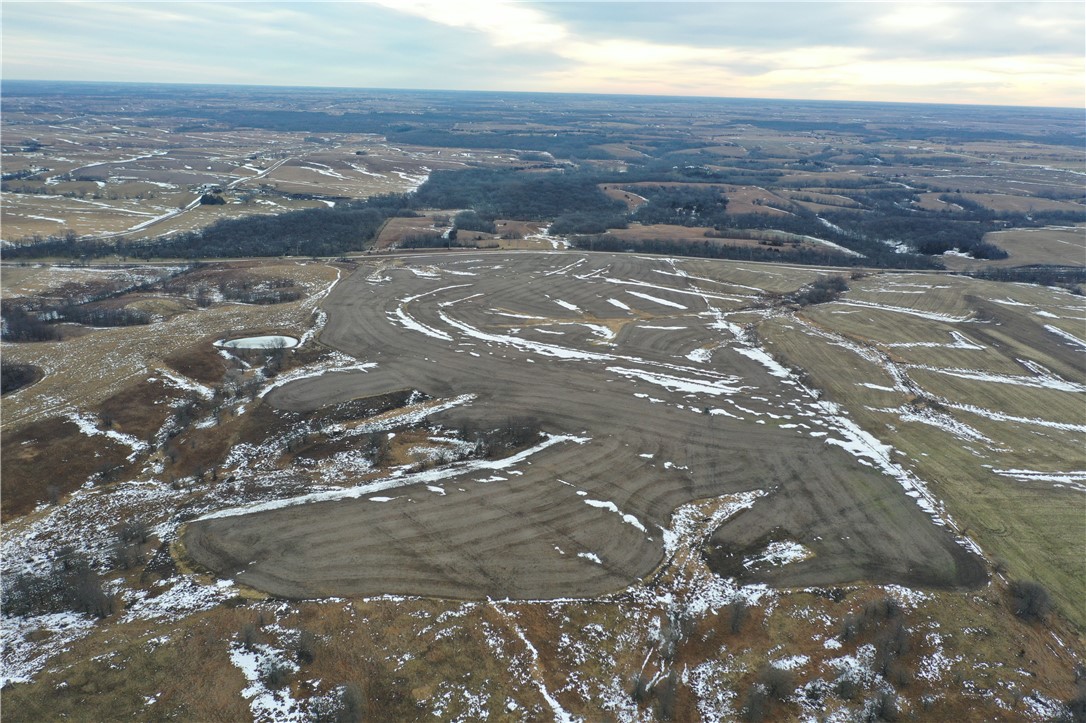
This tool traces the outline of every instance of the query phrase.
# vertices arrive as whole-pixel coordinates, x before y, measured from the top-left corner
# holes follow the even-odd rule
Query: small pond
[[[267,349],[280,347],[285,348],[292,348],[298,346],[298,340],[293,337],[278,335],[267,335],[241,338],[216,342],[216,346],[239,349]]]

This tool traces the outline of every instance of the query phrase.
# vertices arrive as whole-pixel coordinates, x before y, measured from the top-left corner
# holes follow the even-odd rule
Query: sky
[[[571,92],[1082,107],[1086,101],[1086,12],[1081,2],[610,2],[521,2],[458,0],[377,0],[370,2],[75,2],[2,0],[2,78],[11,79],[205,83],[346,87]]]

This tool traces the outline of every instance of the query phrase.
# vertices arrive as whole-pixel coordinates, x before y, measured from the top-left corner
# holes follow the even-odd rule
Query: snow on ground
[[[298,672],[298,666],[285,652],[264,644],[248,646],[236,642],[230,645],[230,660],[243,674],[248,684],[242,691],[242,697],[250,700],[250,708],[255,722],[274,722],[303,721],[308,719],[299,702],[291,697],[290,690],[287,686],[272,690],[267,686],[267,679],[271,670],[278,669],[291,673]]]
[[[686,358],[691,361],[697,363],[707,363],[711,361],[712,355],[712,348],[699,348],[694,350],[693,350],[686,355]]]
[[[1086,470],[1081,470],[1064,472],[1052,471],[1042,471],[1019,469],[993,469],[992,471],[996,474],[1023,482],[1046,482],[1058,487],[1062,486],[1070,488],[1080,492],[1086,492]]]
[[[214,391],[209,387],[164,368],[158,368],[155,373],[162,378],[165,382],[184,391],[191,391],[195,393],[205,400],[209,400],[214,398]],[[151,381],[155,378],[152,377],[147,380]]]
[[[1086,342],[1071,334],[1051,325],[1045,325],[1044,328],[1050,332],[1059,336],[1069,343],[1073,347],[1080,350],[1086,350]]]
[[[0,674],[0,687],[5,687],[10,683],[21,683],[30,682],[35,674],[45,666],[51,658],[67,649],[72,643],[91,633],[95,625],[95,619],[89,616],[68,612],[24,617],[3,616],[0,620],[0,660],[2,667]]]
[[[665,306],[682,310],[688,310],[687,307],[681,304],[637,291],[626,290],[627,294]]]
[[[624,522],[638,529],[642,532],[647,532],[647,530],[637,517],[631,514],[621,512],[615,503],[611,501],[605,501],[590,499],[583,499],[584,503],[590,506],[609,510],[622,518]]]
[[[786,541],[775,541],[768,544],[760,554],[746,558],[742,563],[745,568],[749,570],[763,565],[780,566],[794,562],[802,561],[813,557],[813,552],[808,548],[798,542],[785,540]]]
[[[721,721],[734,720],[736,716],[735,706],[737,694],[725,676],[730,672],[728,661],[719,661],[711,658],[692,668],[684,668],[681,678],[682,682],[690,687],[696,695],[698,712],[702,715],[702,721]]]
[[[262,389],[258,396],[262,398],[274,389],[291,382],[332,373],[342,373],[360,371],[365,372],[376,367],[377,363],[360,363],[354,358],[338,352],[334,352],[316,363],[303,367],[298,368],[276,376],[273,381]]]
[[[557,723],[574,723],[581,720],[571,715],[550,692],[543,677],[539,660],[540,656],[537,650],[528,639],[518,625],[512,615],[503,610],[496,602],[492,602],[493,609],[505,619],[508,625],[522,642],[530,656],[530,677],[551,709]]]
[[[71,412],[67,416],[69,420],[76,424],[85,436],[105,436],[122,445],[129,447],[132,451],[128,458],[128,462],[133,462],[139,454],[149,449],[149,444],[131,435],[122,433],[111,429],[105,430],[99,429],[96,422],[88,415]]]
[[[744,509],[750,508],[766,492],[755,490],[733,495],[727,495],[707,501],[695,502],[680,506],[673,514],[669,528],[661,528],[665,555],[672,567],[675,580],[672,605],[682,613],[698,616],[718,609],[736,600],[742,600],[755,605],[766,597],[772,597],[773,593],[764,585],[738,586],[733,580],[721,578],[709,572],[699,552],[707,539],[730,517]]]
[[[253,503],[215,511],[204,515],[198,519],[203,520],[237,516],[316,502],[343,499],[355,499],[381,492],[411,485],[432,483],[478,471],[507,469],[556,444],[567,442],[583,444],[590,439],[571,435],[543,435],[543,440],[537,444],[512,456],[496,460],[471,460],[454,463],[448,466],[409,474],[400,470],[385,478],[346,488],[337,488],[288,498]],[[473,395],[464,395],[451,400],[458,404],[466,403],[473,399]],[[426,413],[434,413],[432,407]]]
[[[889,343],[884,345],[889,348],[938,348],[972,350],[983,350],[987,347],[975,343],[959,332],[955,331],[950,332],[953,342],[949,343],[943,342],[909,342]]]
[[[910,405],[903,405],[897,408],[880,408],[866,407],[872,411],[896,415],[904,422],[916,422],[942,429],[955,437],[964,441],[982,442],[991,446],[996,443],[972,427],[956,419],[947,413],[928,407],[918,407]]]
[[[165,591],[149,599],[146,592],[142,591],[129,592],[125,597],[126,610],[120,622],[155,619],[170,621],[176,621],[193,613],[211,609],[223,601],[236,595],[238,591],[230,580],[221,580],[212,585],[199,584],[192,576],[180,576],[157,582],[156,587],[169,587]]]
[[[609,366],[607,371],[632,379],[638,379],[664,388],[673,392],[681,392],[691,394],[707,394],[712,396],[729,395],[737,394],[752,387],[735,385],[741,379],[731,376],[721,377],[714,379],[702,379],[691,377],[680,377],[663,373],[615,366]]]
[[[970,380],[1070,392],[1086,392],[1086,384],[1064,380],[1043,367],[1031,362],[1020,360],[1018,361],[1035,373],[1035,376],[999,374],[987,371],[953,368],[942,368],[923,365],[906,365],[910,369],[917,369]]]
[[[838,305],[863,308],[904,314],[935,321],[947,323],[960,323],[972,321],[971,316],[956,316],[924,311],[907,307],[893,306],[855,299],[843,300],[839,299],[832,303]]]

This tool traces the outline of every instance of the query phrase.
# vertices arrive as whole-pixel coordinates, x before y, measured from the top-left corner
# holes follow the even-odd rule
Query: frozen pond
[[[298,340],[293,337],[278,335],[269,335],[267,336],[260,336],[248,337],[216,342],[216,346],[239,349],[257,349],[282,348],[292,348],[298,346]]]

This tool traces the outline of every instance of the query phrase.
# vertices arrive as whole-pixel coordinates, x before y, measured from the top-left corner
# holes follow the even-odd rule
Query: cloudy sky
[[[220,83],[388,88],[469,89],[939,102],[1082,107],[1086,93],[1086,26],[1082,2],[527,2],[455,0],[383,0],[371,2],[24,2],[2,1],[3,78]]]

